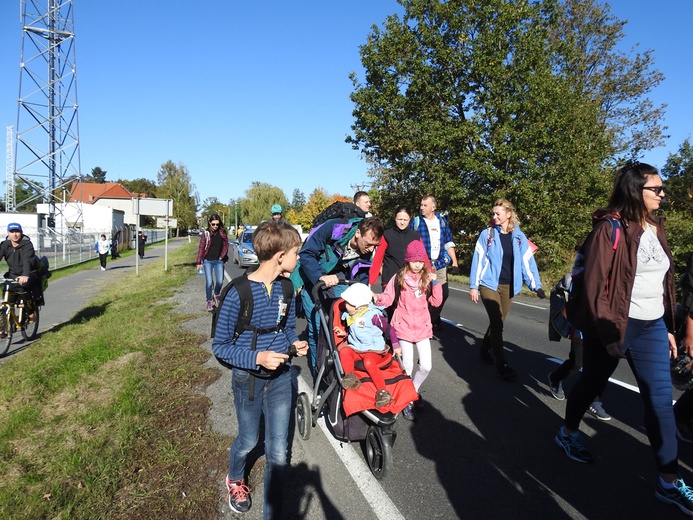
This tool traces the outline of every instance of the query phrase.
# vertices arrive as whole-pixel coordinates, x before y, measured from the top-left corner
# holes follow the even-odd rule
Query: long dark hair
[[[658,175],[657,169],[649,164],[637,162],[630,162],[618,170],[615,178],[614,186],[607,208],[611,212],[618,212],[623,219],[639,222],[643,222],[647,215],[647,211],[643,196],[643,188],[648,180],[648,176]]]
[[[208,219],[208,229],[210,232],[214,231],[211,229],[211,222],[216,220],[219,221],[219,227],[215,230],[218,231],[225,230],[223,222],[218,214],[214,214],[210,215]]]

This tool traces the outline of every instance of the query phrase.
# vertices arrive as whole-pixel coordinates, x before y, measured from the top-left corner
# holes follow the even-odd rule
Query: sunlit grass
[[[0,373],[0,518],[206,518],[213,515],[217,505],[215,483],[209,482],[209,460],[224,457],[227,442],[205,429],[205,398],[192,390],[198,383],[211,377],[202,365],[208,355],[198,346],[206,337],[181,330],[181,315],[171,313],[171,304],[164,301],[195,272],[190,269],[190,258],[194,258],[194,244],[187,244],[169,254],[169,271],[165,273],[155,261],[140,270],[140,276],[125,276],[94,299],[78,317],[44,335],[24,351],[3,362]]]

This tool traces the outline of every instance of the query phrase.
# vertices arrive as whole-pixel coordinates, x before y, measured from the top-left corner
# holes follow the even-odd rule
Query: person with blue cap
[[[288,220],[286,220],[283,216],[283,210],[282,206],[278,204],[274,204],[273,206],[272,204],[271,210],[272,220],[276,221],[277,222],[284,222],[288,224],[289,224]]]
[[[34,248],[30,238],[24,235],[22,227],[19,223],[14,222],[7,224],[7,239],[0,243],[0,260],[6,260],[10,272],[5,274],[6,277],[17,279],[17,283],[33,293],[33,287],[35,284],[35,273],[36,257]],[[33,313],[29,317],[31,323]]]

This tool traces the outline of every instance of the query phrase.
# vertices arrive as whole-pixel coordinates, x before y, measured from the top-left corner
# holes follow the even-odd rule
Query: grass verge
[[[199,346],[207,337],[182,330],[180,323],[187,318],[171,311],[173,305],[165,301],[195,272],[189,267],[196,245],[187,244],[169,254],[169,272],[163,272],[158,262],[141,269],[140,277],[127,276],[106,290],[74,319],[42,337],[20,354],[3,362],[0,371],[0,518],[104,518],[127,519],[154,518],[213,518],[218,516],[218,478],[210,468],[224,468],[229,440],[207,429],[206,414],[210,400],[199,392],[218,377],[219,371],[202,366],[210,355]]]

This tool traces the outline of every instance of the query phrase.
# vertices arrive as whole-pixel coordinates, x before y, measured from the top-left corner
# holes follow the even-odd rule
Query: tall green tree
[[[691,223],[693,219],[693,147],[687,138],[680,146],[677,153],[669,155],[661,173],[665,180],[666,196],[665,212],[667,219],[668,242],[673,254],[677,270],[682,274],[685,268],[688,257],[693,253],[693,227]]]
[[[288,208],[288,202],[286,196],[280,188],[269,184],[255,181],[247,191],[246,189],[245,198],[241,210],[243,223],[252,225],[256,225],[265,220],[271,218],[271,206],[278,203],[283,208]]]
[[[421,196],[433,193],[448,217],[460,243],[485,227],[494,198],[505,197],[515,203],[524,222],[523,229],[542,246],[539,263],[557,268],[566,264],[576,239],[587,232],[592,209],[604,203],[612,182],[607,168],[623,156],[632,157],[661,143],[662,108],[654,108],[646,94],[663,79],[653,68],[650,52],[628,55],[616,50],[624,24],[609,14],[608,8],[593,0],[484,0],[399,0],[405,14],[389,16],[381,29],[374,26],[360,52],[365,75],[362,81],[353,73],[354,124],[347,140],[373,164],[371,172],[382,211],[404,202],[417,207]],[[471,256],[470,246],[460,256]]]
[[[157,198],[157,186],[155,182],[151,180],[142,178],[131,180],[125,180],[119,179],[117,183],[121,184],[133,194],[151,198]]]
[[[95,183],[102,183],[100,184],[106,183],[106,174],[108,173],[98,166],[95,166],[91,171],[91,177]]]
[[[300,189],[296,188],[293,192],[292,196],[292,200],[290,204],[290,209],[297,211],[301,211],[306,202],[306,198],[304,194]]]
[[[162,165],[157,175],[158,188],[157,189],[157,197],[167,199],[172,199],[173,203],[173,217],[177,219],[178,227],[176,231],[176,236],[180,236],[180,230],[192,228],[197,226],[197,209],[199,202],[199,198],[186,166],[182,164],[175,164],[169,160]]]

